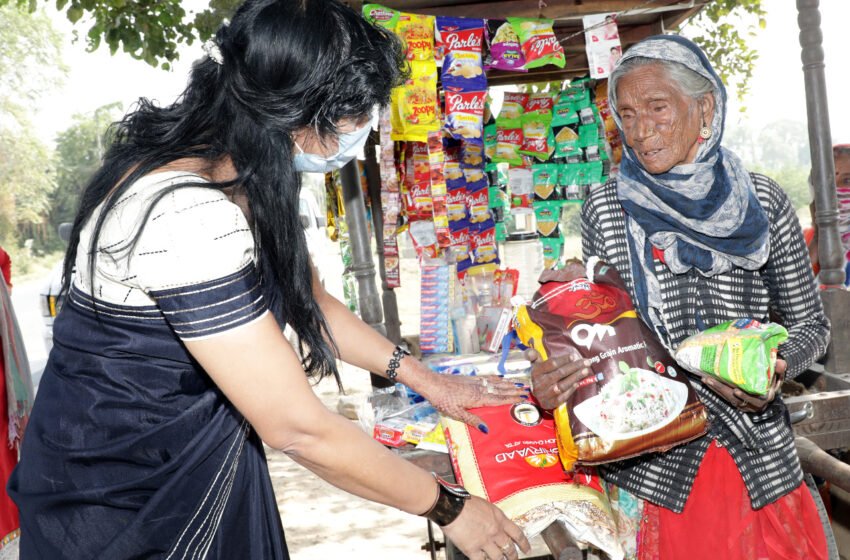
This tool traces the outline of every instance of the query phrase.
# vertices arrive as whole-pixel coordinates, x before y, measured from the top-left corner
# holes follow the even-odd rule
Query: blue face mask
[[[372,127],[373,121],[351,132],[340,134],[338,138],[338,149],[336,153],[327,157],[312,153],[304,152],[295,141],[295,146],[301,152],[294,156],[293,163],[296,171],[300,172],[321,173],[326,173],[340,168],[356,157],[365,144]]]

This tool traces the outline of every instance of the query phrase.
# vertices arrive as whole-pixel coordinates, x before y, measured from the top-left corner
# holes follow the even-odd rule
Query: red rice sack
[[[495,504],[531,538],[540,533],[553,522],[562,521],[578,545],[590,545],[604,551],[614,560],[623,559],[623,552],[618,540],[616,524],[609,503],[598,476],[591,469],[566,474],[559,461],[553,416],[533,401],[524,403],[472,409],[490,427],[488,435],[461,422],[443,417],[442,421],[456,479],[471,493]]]
[[[616,270],[596,258],[590,258],[585,269],[579,261],[573,261],[563,270],[545,270],[539,280],[541,284],[531,304],[517,307],[515,323],[520,340],[536,349],[545,360],[552,356],[567,355],[590,360],[592,375],[582,380],[568,402],[554,411],[561,460],[568,471],[576,464],[593,465],[629,458],[650,452],[664,451],[703,435],[707,429],[707,412],[694,391],[687,376],[636,314],[625,285]]]

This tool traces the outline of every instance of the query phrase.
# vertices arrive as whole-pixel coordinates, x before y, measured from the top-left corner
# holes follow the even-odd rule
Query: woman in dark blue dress
[[[490,394],[478,380],[440,379],[415,360],[407,358],[315,283],[298,214],[299,171],[327,171],[350,161],[365,142],[375,105],[383,105],[405,75],[398,40],[334,0],[248,0],[205,47],[208,56],[195,64],[187,90],[174,105],[160,108],[145,100],[118,125],[104,163],[83,194],[65,265],[67,301],[54,326],[54,342],[9,490],[20,511],[22,559],[159,558],[281,559],[289,557],[262,447],[263,441],[346,491],[433,519],[470,557],[513,558],[528,545],[520,530],[490,503],[462,495],[378,445],[352,423],[328,411],[313,393],[308,377],[337,376],[336,358],[372,371],[385,371],[427,396],[443,413],[474,422],[465,407],[514,401],[521,393],[510,383],[490,383]],[[289,323],[301,341],[298,353],[282,335],[281,325]]]

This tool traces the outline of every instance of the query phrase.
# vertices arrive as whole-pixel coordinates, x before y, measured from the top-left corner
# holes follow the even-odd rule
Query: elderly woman
[[[609,81],[610,102],[626,145],[618,178],[591,193],[582,211],[583,256],[598,256],[615,267],[625,280],[638,313],[670,350],[688,336],[722,322],[747,316],[765,321],[772,312],[788,330],[789,340],[780,347],[777,382],[765,398],[756,398],[707,379],[693,385],[710,412],[711,426],[706,436],[670,451],[606,465],[601,471],[606,480],[642,500],[638,549],[638,558],[666,559],[825,558],[827,545],[814,501],[804,485],[786,409],[777,391],[783,375],[793,379],[825,351],[830,329],[817,293],[799,223],[784,191],[768,177],[748,172],[735,154],[721,147],[726,109],[726,90],[701,49],[678,36],[656,36],[638,43],[625,54]],[[553,408],[569,399],[577,382],[590,372],[587,363],[564,356],[536,363],[533,373],[534,393],[545,407]]]

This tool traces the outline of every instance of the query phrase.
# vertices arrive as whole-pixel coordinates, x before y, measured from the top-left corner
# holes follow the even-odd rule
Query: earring
[[[712,130],[703,122],[702,126],[699,132],[699,136],[697,140],[698,143],[702,144],[712,136]]]

